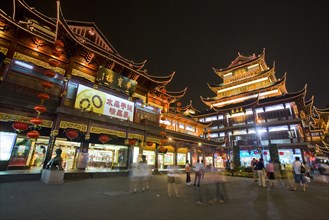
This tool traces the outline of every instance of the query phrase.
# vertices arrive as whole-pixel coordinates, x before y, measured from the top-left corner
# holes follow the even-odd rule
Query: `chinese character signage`
[[[136,88],[137,82],[121,75],[113,71],[102,66],[101,65],[96,75],[96,80],[100,85],[104,85],[117,90],[124,92],[128,94],[132,94],[135,90]]]
[[[79,85],[76,98],[75,104],[75,108],[82,109],[80,110],[88,111],[113,117],[125,120],[133,121],[134,107],[134,103],[130,101],[99,91],[82,85]]]

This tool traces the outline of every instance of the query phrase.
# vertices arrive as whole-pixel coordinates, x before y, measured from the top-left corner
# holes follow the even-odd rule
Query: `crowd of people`
[[[193,187],[194,189],[197,204],[201,204],[206,201],[211,204],[216,203],[224,203],[228,201],[228,195],[226,187],[227,179],[224,168],[215,169],[212,165],[206,168],[203,160],[198,160],[194,165],[190,164],[189,160],[186,160],[185,169],[186,177],[182,178],[183,169],[180,170],[178,166],[167,166],[167,191],[169,197],[180,197],[182,192],[182,187],[185,178],[185,186]],[[307,183],[311,181],[312,175],[312,171],[309,165],[306,163],[301,162],[299,157],[295,157],[295,160],[292,164],[291,169],[286,169],[286,178],[288,185],[283,182],[281,166],[279,160],[271,160],[265,165],[262,157],[258,159],[253,158],[250,163],[253,174],[253,181],[258,183],[258,187],[266,188],[269,192],[272,188],[280,186],[287,187],[293,191],[297,191],[300,184],[301,188],[301,191],[306,192]],[[149,183],[152,172],[147,163],[146,156],[142,155],[140,162],[131,164],[130,176],[131,180],[130,188],[130,192],[135,193],[141,188],[141,191],[149,190]],[[234,177],[234,162],[231,160],[227,170]],[[205,172],[211,172],[215,175],[208,175],[205,181]],[[201,187],[203,183],[208,185],[206,186],[207,192]],[[194,177],[193,182],[191,176],[191,171],[194,171]]]
[[[257,161],[254,157],[250,164],[253,170],[253,178],[255,182],[258,182],[258,185],[261,187],[267,188],[268,191],[270,191],[271,187],[276,187],[279,183],[283,188],[286,185],[282,178],[282,172],[280,162],[277,160],[269,160],[265,167],[263,158],[259,158]],[[291,169],[287,168],[286,172],[286,176],[288,183],[288,188],[293,191],[297,190],[298,185],[302,185],[302,191],[306,193],[306,183],[310,182],[312,178],[312,171],[309,165],[305,162],[301,162],[299,157],[295,157],[295,161],[292,164]]]

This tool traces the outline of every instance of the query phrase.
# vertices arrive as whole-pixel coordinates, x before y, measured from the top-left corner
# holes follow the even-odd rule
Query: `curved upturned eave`
[[[314,106],[314,109],[317,113],[322,114],[329,114],[329,108],[321,109],[318,108]]]
[[[218,69],[213,67],[214,72],[219,76],[222,78],[223,78],[223,75],[230,71],[232,71],[236,69],[240,68],[245,65],[249,65],[250,63],[254,62],[258,63],[257,62],[263,59],[264,63],[265,61],[265,50],[263,50],[261,54],[255,58],[250,60],[250,61],[245,62],[238,65],[232,67],[228,67],[224,69]],[[237,56],[236,60],[238,58]]]
[[[132,68],[129,64],[125,63],[128,61],[122,59],[121,57],[115,56],[115,54],[109,52],[104,50],[99,51],[95,50],[92,47],[95,46],[87,42],[91,47],[89,47],[80,41],[71,30],[66,22],[64,18],[61,10],[60,9],[60,14],[61,18],[59,23],[62,25],[66,32],[72,39],[74,41],[79,45],[91,51],[92,51],[100,56],[118,63],[131,71],[136,73],[153,82],[160,84],[165,84],[169,83],[172,79],[175,73],[174,71],[170,76],[159,77],[151,76],[141,71],[138,71]],[[155,78],[160,79],[166,79],[162,81],[156,80],[155,80]]]
[[[20,4],[15,7],[22,6],[31,13],[33,14],[45,22],[46,22],[50,25],[52,25],[55,29],[56,25],[53,21],[52,19],[40,12],[34,7],[30,7],[25,1],[21,0],[14,0],[14,1],[19,3]],[[56,6],[56,4],[53,5]]]
[[[167,91],[166,94],[172,97],[182,97],[186,94],[187,88],[186,86],[183,90],[175,92],[173,91]]]
[[[211,85],[207,83],[208,87],[217,94],[217,91],[220,89],[222,89],[236,85],[246,82],[247,82],[251,79],[255,79],[260,78],[263,76],[268,74],[268,77],[272,76],[270,75],[274,76],[275,72],[275,66],[273,66],[269,69],[261,71],[259,75],[256,75],[252,77],[246,78],[240,81],[235,81],[235,82],[224,85]]]
[[[221,107],[213,107],[213,109],[217,112],[228,111],[232,109],[236,109],[238,107],[248,107],[252,106],[257,105],[259,100],[259,96],[255,97],[257,98],[254,98],[247,100],[236,103],[228,104],[230,105],[225,105]]]
[[[170,82],[171,82],[175,74],[175,71],[173,71],[170,75],[164,76],[154,76],[156,75],[143,74],[143,76],[145,76],[150,80],[153,82],[155,82],[159,84],[166,85]]]
[[[119,53],[108,40],[102,32],[98,27],[96,23],[96,22],[79,21],[71,20],[65,20],[65,21],[69,27],[72,26],[74,26],[76,23],[77,27],[78,25],[83,26],[81,25],[86,25],[95,29],[95,30],[102,38],[111,49],[113,53],[123,58],[124,59]]]
[[[19,28],[27,32],[32,35],[36,36],[41,39],[47,42],[52,43],[54,42],[54,40],[49,38],[47,38],[34,32],[33,32],[27,28],[24,27],[19,24],[5,13],[5,12],[0,9],[0,16],[6,20],[6,21]]]
[[[239,96],[251,93],[254,94],[261,92],[263,90],[271,89],[272,88],[276,86],[281,87],[279,86],[285,85],[286,81],[286,72],[283,77],[277,81],[267,87],[263,88],[259,88],[258,90],[248,91],[234,95],[230,96],[226,96],[219,99],[224,100],[229,97],[231,98],[237,96]],[[202,101],[207,105],[210,106],[215,102],[219,100],[217,97],[208,98],[206,99],[200,96]],[[207,104],[208,103],[210,104]]]
[[[278,96],[275,96],[262,99],[259,99],[259,105],[262,105],[270,103],[275,103],[285,101],[285,102],[287,101],[296,99],[298,97],[302,96],[304,100],[306,93],[307,89],[307,85],[305,85],[303,89],[297,92],[293,93],[289,93]],[[272,99],[277,99],[275,100],[270,100]]]

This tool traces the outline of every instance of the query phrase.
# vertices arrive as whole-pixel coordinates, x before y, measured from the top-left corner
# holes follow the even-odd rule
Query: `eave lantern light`
[[[41,134],[37,131],[35,130],[31,130],[33,131],[29,131],[27,134],[27,137],[33,139],[37,139],[40,135]]]
[[[79,134],[77,130],[73,129],[69,129],[67,130],[66,131],[66,136],[71,140],[76,139],[77,138]]]
[[[19,122],[15,121],[15,123],[14,121],[12,125],[13,129],[14,129],[19,133],[28,129],[29,128],[29,124],[21,122]]]
[[[103,143],[103,144],[109,142],[107,141],[111,140],[110,136],[106,134],[101,134],[99,137],[99,141]]]
[[[136,139],[129,139],[129,145],[135,145],[136,143]]]
[[[152,146],[154,144],[152,143],[154,142],[148,141],[146,143],[147,146]]]

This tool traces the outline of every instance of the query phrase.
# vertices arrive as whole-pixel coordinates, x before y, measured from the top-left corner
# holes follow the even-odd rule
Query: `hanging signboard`
[[[75,104],[75,108],[85,111],[88,111],[109,116],[125,120],[133,121],[134,107],[134,103],[130,101],[108,94],[82,85],[79,85],[76,98]]]
[[[102,66],[101,65],[96,75],[96,80],[100,85],[104,85],[111,88],[128,94],[132,94],[135,90],[137,85],[137,82],[121,75],[113,71]]]

